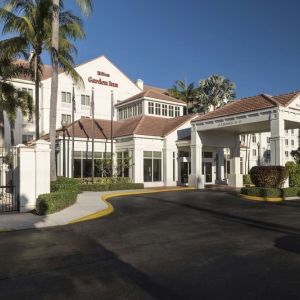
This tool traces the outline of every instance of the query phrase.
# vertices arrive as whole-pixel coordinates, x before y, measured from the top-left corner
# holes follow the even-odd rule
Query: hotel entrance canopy
[[[270,144],[271,148],[271,165],[284,165],[285,161],[284,158],[285,130],[300,128],[300,91],[291,93],[277,96],[272,96],[264,94],[238,100],[228,104],[216,110],[200,116],[192,121],[191,148],[192,164],[193,168],[191,177],[194,182],[194,186],[198,186],[201,181],[202,149],[203,146],[209,146],[219,148],[230,148],[232,159],[232,172],[235,177],[239,176],[240,144],[239,135],[248,133],[271,132]],[[236,182],[236,178],[232,181]]]

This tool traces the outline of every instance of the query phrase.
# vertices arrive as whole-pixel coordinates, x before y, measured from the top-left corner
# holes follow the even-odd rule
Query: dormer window
[[[159,103],[155,103],[155,114],[157,115],[161,115],[161,104]]]
[[[150,114],[154,114],[154,103],[153,102],[149,102],[148,105],[148,113]]]

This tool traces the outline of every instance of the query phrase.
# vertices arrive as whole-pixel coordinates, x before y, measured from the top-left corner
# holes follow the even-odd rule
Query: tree
[[[57,107],[58,85],[59,57],[59,48],[62,45],[59,43],[60,29],[60,11],[63,1],[57,0],[52,0],[52,35],[51,42],[52,40],[51,51],[52,70],[51,85],[50,112],[49,121],[50,119],[50,130],[49,134],[51,147],[50,168],[50,177],[51,181],[57,180],[56,179],[55,142],[56,136],[56,121]],[[92,11],[93,0],[76,0],[82,11],[85,15],[89,15]]]
[[[297,150],[293,150],[291,151],[291,155],[293,158],[296,164],[300,164],[300,146]]]
[[[222,76],[217,75],[213,75],[205,79],[200,81],[198,91],[197,98],[203,108],[204,106],[207,111],[212,106],[214,110],[222,106],[231,101],[236,97],[235,88],[235,84],[228,79]]]
[[[52,0],[30,0],[26,1],[20,0],[7,0],[5,6],[0,9],[0,20],[4,22],[3,33],[12,33],[16,36],[1,42],[0,49],[12,53],[16,52],[31,53],[29,64],[34,73],[33,79],[35,83],[35,111],[36,139],[39,139],[39,89],[43,71],[43,63],[41,59],[41,55],[44,50],[52,53],[51,44],[52,4]],[[59,16],[61,25],[60,30],[59,42],[60,46],[58,56],[58,62],[62,68],[72,76],[75,82],[80,82],[80,77],[74,69],[75,65],[71,55],[76,54],[76,49],[70,40],[84,37],[84,34],[81,20],[68,11],[62,11]],[[61,4],[60,9],[64,8]]]
[[[194,85],[194,83],[189,83],[189,84],[185,82],[180,80],[176,80],[174,86],[170,89],[168,90],[168,94],[174,98],[182,100],[187,103],[187,113],[191,112],[193,108],[194,100],[195,100],[196,92]]]
[[[19,90],[15,88],[12,84],[7,81],[13,77],[16,77],[22,75],[28,76],[31,72],[22,65],[14,64],[12,60],[6,57],[4,57],[2,52],[0,60],[0,122],[0,143],[3,148],[4,144],[4,110],[7,114],[10,125],[11,141],[11,145],[15,145],[14,138],[14,132],[16,115],[19,108],[24,115],[28,115],[31,119],[33,108],[32,101],[32,97],[28,92]]]

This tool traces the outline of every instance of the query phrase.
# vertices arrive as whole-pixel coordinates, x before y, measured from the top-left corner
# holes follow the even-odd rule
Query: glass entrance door
[[[186,184],[188,183],[188,179],[190,172],[190,162],[181,162],[180,171],[181,175],[180,173],[181,180],[181,184]]]
[[[212,183],[212,162],[205,162],[205,182],[208,183]]]

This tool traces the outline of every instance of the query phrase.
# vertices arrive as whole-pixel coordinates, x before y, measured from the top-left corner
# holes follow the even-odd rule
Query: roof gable
[[[116,107],[121,106],[125,104],[128,104],[135,101],[140,100],[147,98],[155,99],[160,100],[177,103],[180,104],[186,104],[184,101],[180,100],[165,94],[165,93],[156,89],[146,89],[146,90],[140,93],[122,101],[116,105]]]

